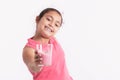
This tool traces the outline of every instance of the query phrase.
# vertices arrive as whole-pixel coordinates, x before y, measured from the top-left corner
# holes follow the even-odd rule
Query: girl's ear
[[[36,23],[38,23],[40,19],[39,16],[36,16]]]

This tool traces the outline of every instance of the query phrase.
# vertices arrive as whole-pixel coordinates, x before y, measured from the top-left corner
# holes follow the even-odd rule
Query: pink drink
[[[46,54],[42,54],[43,60],[43,65],[48,66],[50,66],[52,64],[51,53],[44,53]]]
[[[38,52],[43,58],[43,65],[46,66],[50,66],[52,63],[52,46],[53,48],[52,44],[48,44],[46,45],[39,45],[38,49],[37,47]]]

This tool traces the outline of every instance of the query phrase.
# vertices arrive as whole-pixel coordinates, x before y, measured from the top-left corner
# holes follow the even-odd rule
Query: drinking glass
[[[52,63],[52,57],[53,45],[51,44],[41,45],[43,44],[37,44],[36,47],[38,54],[43,58],[42,63],[44,66],[50,66]]]

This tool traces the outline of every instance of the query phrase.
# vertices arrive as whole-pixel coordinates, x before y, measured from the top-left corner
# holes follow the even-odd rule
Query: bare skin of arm
[[[42,65],[41,61],[42,63],[42,58],[37,54],[35,50],[29,47],[25,46],[23,49],[23,55],[22,53],[23,60],[24,62],[31,71],[35,73],[39,72],[42,68],[42,67],[41,63]]]

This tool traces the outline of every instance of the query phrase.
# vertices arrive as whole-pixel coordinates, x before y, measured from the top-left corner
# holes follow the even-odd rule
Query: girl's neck
[[[48,44],[49,42],[49,38],[45,38],[39,35],[40,36],[36,35],[33,37],[34,40],[39,42],[43,44]]]

